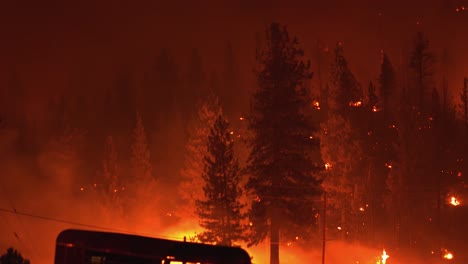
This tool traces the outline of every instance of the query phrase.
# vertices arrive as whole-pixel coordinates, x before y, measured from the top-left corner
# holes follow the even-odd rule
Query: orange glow
[[[453,253],[449,251],[446,249],[442,249],[443,255],[442,257],[443,259],[452,260],[454,257]]]
[[[378,110],[376,106],[373,106],[372,111],[373,112],[378,112]]]
[[[444,254],[443,258],[445,259],[449,259],[449,260],[453,259],[453,254],[449,252],[448,252]]]
[[[362,106],[362,102],[361,101],[357,101],[355,102],[350,102],[349,105],[350,106],[354,107],[358,107]]]
[[[327,170],[331,168],[333,166],[329,163],[325,163],[325,169],[327,169]]]
[[[386,262],[386,260],[391,256],[387,255],[387,254],[385,249],[384,248],[382,255],[381,254],[382,262],[380,263],[385,264]]]
[[[460,201],[455,197],[453,195],[450,199],[449,203],[454,206],[458,206],[460,205]]]
[[[315,109],[320,110],[320,103],[318,101],[314,100],[313,103],[313,107],[314,105]]]

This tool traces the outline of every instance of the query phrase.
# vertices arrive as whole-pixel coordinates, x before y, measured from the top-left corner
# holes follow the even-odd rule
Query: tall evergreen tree
[[[152,166],[150,160],[150,153],[148,145],[146,132],[143,123],[143,121],[139,113],[137,113],[136,118],[136,125],[133,132],[133,143],[131,147],[131,162],[134,174],[134,179],[137,181],[144,181],[152,178]]]
[[[113,219],[122,215],[122,209],[121,202],[122,196],[121,194],[125,189],[121,182],[123,180],[119,177],[120,171],[118,160],[118,155],[116,147],[112,136],[108,136],[106,139],[101,171],[102,179],[101,186],[99,186],[99,190],[101,194],[101,198],[104,206],[106,210],[109,210],[110,219]]]
[[[207,148],[208,152],[204,159],[205,166],[202,175],[204,182],[203,190],[205,198],[197,201],[197,213],[200,219],[200,225],[206,230],[198,236],[199,241],[231,246],[235,243],[243,240],[243,229],[242,222],[246,215],[242,212],[244,205],[239,201],[242,194],[239,164],[233,153],[233,141],[232,141],[228,121],[220,114],[214,124],[209,135]]]
[[[433,73],[434,59],[434,55],[429,50],[429,41],[423,32],[418,32],[415,39],[413,49],[411,53],[410,60],[410,68],[413,70],[416,91],[413,91],[416,93],[411,93],[414,101],[419,108],[419,110],[424,112],[427,105],[429,96],[430,96],[432,85],[433,80],[432,79],[434,72]]]
[[[362,104],[362,98],[363,96],[361,88],[358,82],[348,66],[348,63],[344,55],[343,47],[341,43],[338,43],[335,49],[335,57],[332,65],[331,82],[329,93],[329,106],[331,111],[344,115],[349,113],[350,106],[354,106]]]
[[[138,228],[141,226],[151,226],[159,213],[158,209],[157,190],[157,179],[153,174],[153,169],[148,141],[146,132],[141,115],[137,111],[136,118],[136,124],[133,131],[131,148],[130,165],[130,177],[127,178],[125,184],[125,216],[130,217],[137,220],[134,228]]]
[[[376,93],[376,89],[372,82],[370,82],[368,88],[368,100],[367,104],[371,111],[377,111],[378,107],[377,106],[379,99]]]
[[[304,88],[304,81],[311,78],[310,62],[302,62],[303,52],[298,46],[297,38],[290,38],[286,28],[282,28],[278,23],[272,23],[266,33],[266,41],[264,49],[257,53],[257,59],[259,67],[256,73],[258,87],[254,93],[249,125],[252,136],[250,143],[251,151],[249,157],[247,170],[250,175],[247,187],[255,197],[250,212],[252,227],[251,244],[261,243],[268,235],[270,239],[270,263],[279,264],[280,233],[286,235],[298,235],[293,231],[300,227],[303,235],[307,227],[311,227],[314,212],[310,209],[312,205],[309,198],[320,195],[320,181],[315,173],[319,170],[319,162],[311,159],[311,153],[319,150],[318,140],[309,138],[317,129],[306,119],[304,112],[311,104],[308,91]]]
[[[179,189],[179,193],[182,199],[183,203],[181,207],[184,217],[188,214],[195,214],[195,201],[204,199],[203,186],[203,180],[202,175],[204,168],[204,158],[208,153],[208,137],[217,117],[223,114],[218,98],[215,94],[210,94],[199,103],[197,114],[194,119],[190,124],[189,131],[189,137],[185,147],[185,156],[184,165],[181,171],[180,170],[182,180]]]
[[[330,114],[328,120],[322,124],[321,143],[321,149],[322,157],[328,168],[324,173],[325,175],[323,182],[324,189],[327,193],[330,215],[329,219],[332,219],[338,223],[341,228],[339,231],[339,236],[343,241],[349,236],[356,238],[356,236],[359,232],[356,228],[354,217],[360,213],[359,208],[363,206],[362,191],[364,180],[359,170],[362,161],[359,157],[363,157],[363,151],[358,136],[356,128],[353,128],[350,121],[335,113],[336,114]]]
[[[395,91],[396,87],[395,78],[395,72],[392,65],[388,55],[384,53],[382,59],[380,70],[379,84],[380,96],[382,98],[383,108],[386,117],[388,117],[391,112],[396,110],[393,109],[395,105],[392,102],[392,96],[394,96]]]

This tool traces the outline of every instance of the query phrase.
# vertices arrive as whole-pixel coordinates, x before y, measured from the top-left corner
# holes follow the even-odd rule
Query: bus
[[[57,236],[55,252],[55,264],[169,264],[251,264],[251,259],[248,253],[240,247],[231,247],[189,242],[147,237],[128,234],[97,231],[72,229],[68,229],[63,231]]]

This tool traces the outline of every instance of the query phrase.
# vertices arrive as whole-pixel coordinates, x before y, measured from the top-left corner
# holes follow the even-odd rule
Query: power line
[[[32,257],[36,257],[39,255],[32,249],[34,248],[31,243],[31,239],[28,233],[28,231],[19,217],[16,214],[18,222],[20,226],[20,228],[22,228],[27,238],[28,244],[26,244],[26,242],[22,240],[20,234],[19,236],[17,232],[14,232],[14,235],[16,239],[22,243],[25,248],[30,254]],[[15,211],[16,211],[14,204],[8,193],[2,188],[3,193],[5,194],[10,205],[14,212]]]
[[[72,225],[89,228],[109,231],[123,233],[140,235],[144,236],[157,237],[152,234],[146,233],[144,233],[132,232],[127,230],[112,228],[95,225],[85,224],[82,223],[65,220],[50,217],[42,216],[24,212],[22,212],[15,210],[11,210],[3,208],[0,208],[0,212],[4,212],[23,216],[27,216],[33,218],[49,221]],[[182,238],[176,237],[164,236],[160,236],[156,238],[176,239],[180,239]]]

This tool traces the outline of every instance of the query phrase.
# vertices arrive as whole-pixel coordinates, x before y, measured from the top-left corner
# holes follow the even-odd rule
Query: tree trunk
[[[271,219],[270,234],[270,264],[278,264],[280,263],[279,258],[279,236],[280,238],[279,230],[279,226],[278,219],[276,215],[277,214],[273,214]]]

